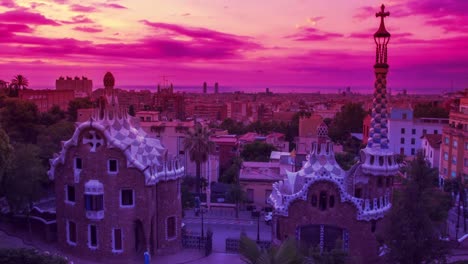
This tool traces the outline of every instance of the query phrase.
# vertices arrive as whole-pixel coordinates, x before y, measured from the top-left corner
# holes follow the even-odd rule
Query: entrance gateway
[[[320,252],[324,252],[330,251],[334,249],[338,246],[342,247],[343,251],[347,251],[349,247],[349,234],[348,230],[339,227],[327,225],[316,225],[308,225],[297,228],[297,239],[303,244],[308,247],[318,248]]]

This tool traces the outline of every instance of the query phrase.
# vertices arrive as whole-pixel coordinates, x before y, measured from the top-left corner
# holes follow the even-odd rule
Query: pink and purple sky
[[[386,27],[392,35],[388,50],[390,69],[388,83],[391,90],[407,89],[411,91],[438,91],[468,88],[468,0],[387,0],[383,2],[371,0],[188,0],[106,0],[52,0],[44,1],[0,0],[0,79],[9,80],[16,74],[23,74],[29,79],[31,88],[53,87],[58,76],[87,76],[94,80],[94,88],[102,87],[102,78],[106,71],[113,71],[117,85],[154,85],[162,81],[161,76],[166,75],[176,85],[200,85],[205,81],[246,90],[254,88],[275,87],[321,87],[323,91],[350,86],[355,89],[372,91],[375,45],[372,36],[380,24],[375,15],[382,3],[391,14],[386,20]]]

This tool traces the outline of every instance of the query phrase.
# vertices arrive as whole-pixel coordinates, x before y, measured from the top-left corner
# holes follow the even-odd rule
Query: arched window
[[[335,200],[334,195],[331,195],[329,198],[329,207],[332,208],[334,207]]]
[[[321,191],[320,194],[319,203],[320,211],[321,209],[323,211],[327,209],[327,195],[325,191]]]
[[[317,207],[317,195],[315,194],[313,194],[311,198],[311,204],[313,207]]]

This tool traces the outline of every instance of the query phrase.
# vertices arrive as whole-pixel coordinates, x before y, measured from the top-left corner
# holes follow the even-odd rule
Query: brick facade
[[[288,217],[277,215],[274,216],[272,232],[273,239],[277,242],[291,236],[298,238],[298,229],[310,225],[321,225],[332,226],[347,230],[348,234],[348,253],[352,263],[375,263],[377,260],[378,245],[375,233],[382,229],[381,220],[377,220],[375,225],[376,229],[372,233],[372,221],[360,221],[356,220],[356,207],[352,204],[347,202],[343,203],[340,200],[340,193],[336,185],[330,182],[322,181],[311,185],[308,192],[307,201],[299,199],[293,202],[289,208],[289,213]],[[318,195],[323,191],[327,192],[327,197],[334,196],[334,205],[332,209],[327,205],[327,209],[322,211],[317,202],[317,206],[312,206],[312,194]]]
[[[145,176],[136,168],[126,168],[127,160],[120,150],[114,148],[108,149],[105,142],[103,146],[98,147],[95,152],[90,152],[90,146],[83,144],[70,148],[67,153],[64,164],[57,166],[55,184],[57,203],[57,226],[59,244],[65,251],[98,260],[130,258],[143,253],[147,248],[156,253],[161,254],[169,253],[179,250],[181,243],[181,235],[180,224],[182,211],[180,197],[179,180],[158,183],[154,186],[145,186]],[[104,218],[100,220],[87,219],[84,196],[84,184],[90,180],[98,180],[104,186]],[[112,252],[112,228],[122,228],[123,244],[123,252],[119,253]],[[134,189],[134,206],[129,208],[121,208],[120,203],[121,189]],[[67,221],[72,221],[76,223],[77,234],[76,245],[70,245],[67,241]],[[170,216],[176,216],[176,236],[172,239],[166,238],[166,219]],[[88,228],[90,224],[96,225],[98,246],[95,250],[88,247]],[[82,159],[82,168],[77,184],[74,175],[74,160],[76,156]],[[75,203],[71,204],[66,201],[66,185],[75,186]],[[118,173],[114,174],[108,174],[107,163],[109,159],[117,159]],[[144,239],[138,243],[136,241],[135,230],[137,221],[141,221],[144,235]],[[79,138],[79,142],[82,142],[82,138],[88,131],[84,129]]]

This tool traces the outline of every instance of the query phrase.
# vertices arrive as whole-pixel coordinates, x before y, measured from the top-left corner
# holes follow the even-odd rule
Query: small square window
[[[117,173],[118,171],[118,164],[117,160],[113,159],[109,160],[108,161],[108,172],[111,173]]]
[[[75,158],[75,169],[81,170],[82,168],[82,159],[80,158]]]
[[[434,130],[434,134],[438,134],[438,130]]]
[[[134,191],[130,189],[125,189],[121,190],[121,206],[124,207],[133,207],[134,205]]]
[[[401,138],[400,141],[401,144],[404,144],[405,142],[405,138]]]
[[[425,135],[427,134],[427,129],[423,129],[423,133],[422,131],[423,135]]]
[[[69,202],[74,203],[75,201],[75,187],[70,185],[66,185],[66,201]]]

